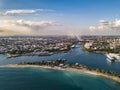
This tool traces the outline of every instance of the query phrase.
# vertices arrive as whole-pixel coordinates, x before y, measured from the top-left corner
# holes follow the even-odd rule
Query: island
[[[79,63],[71,64],[66,62],[68,61],[63,59],[59,59],[57,60],[51,60],[47,61],[43,60],[45,61],[33,62],[24,62],[17,64],[0,65],[0,67],[34,67],[41,68],[50,69],[61,70],[65,70],[79,72],[87,73],[95,75],[104,77],[110,79],[114,80],[115,81],[120,83],[120,74],[112,71],[108,71],[103,69],[97,68],[91,68],[85,65],[83,65]]]

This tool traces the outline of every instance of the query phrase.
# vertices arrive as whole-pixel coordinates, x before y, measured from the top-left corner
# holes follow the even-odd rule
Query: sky
[[[0,0],[0,36],[19,35],[120,35],[120,0]]]

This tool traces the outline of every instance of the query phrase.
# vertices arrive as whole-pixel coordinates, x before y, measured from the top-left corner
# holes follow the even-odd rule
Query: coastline
[[[113,76],[101,73],[100,72],[92,71],[84,69],[70,68],[66,67],[68,68],[64,68],[55,66],[54,67],[43,65],[39,66],[41,65],[24,65],[12,64],[8,64],[6,65],[0,65],[0,69],[1,67],[5,68],[10,67],[17,68],[15,67],[21,68],[25,68],[29,67],[38,68],[48,69],[59,70],[63,70],[72,71],[85,73],[97,76],[99,76],[113,80],[119,83],[120,83],[120,78]]]

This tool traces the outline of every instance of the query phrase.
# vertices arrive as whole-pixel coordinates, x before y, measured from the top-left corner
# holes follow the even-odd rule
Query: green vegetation
[[[85,66],[83,66],[84,68],[90,71],[94,71],[100,73],[107,75],[114,76],[120,78],[120,74],[113,71],[108,71],[103,69],[97,68],[92,68]]]
[[[47,61],[33,62],[25,62],[17,64],[19,65],[38,65],[43,66],[41,65],[46,66],[55,67],[55,66],[63,68],[70,68],[81,69],[85,70],[83,69],[90,71],[92,71],[100,73],[111,76],[114,76],[120,78],[120,74],[112,71],[108,71],[103,69],[97,68],[92,68],[85,65],[80,64],[78,63],[74,64],[70,64],[65,61],[67,60],[63,60],[62,59],[58,60],[53,60]]]
[[[53,66],[51,67],[55,66],[59,66],[61,64],[65,64],[66,60],[65,60],[59,59],[61,60],[54,60],[46,61],[34,62],[23,62],[18,64],[21,65],[40,65]]]

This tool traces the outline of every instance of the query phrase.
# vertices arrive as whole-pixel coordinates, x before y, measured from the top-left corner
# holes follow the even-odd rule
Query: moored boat
[[[110,54],[106,54],[107,58],[107,61],[112,62],[120,62],[120,54],[108,53]]]

